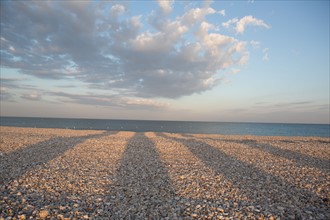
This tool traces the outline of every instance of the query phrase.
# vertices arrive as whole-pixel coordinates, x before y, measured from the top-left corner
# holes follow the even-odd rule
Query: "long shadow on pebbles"
[[[277,156],[283,157],[296,162],[305,166],[314,167],[318,169],[323,170],[329,172],[330,170],[330,161],[326,159],[318,158],[287,149],[282,149],[278,147],[275,147],[269,144],[263,143],[258,143],[257,141],[253,140],[240,141],[230,140],[223,140],[221,141],[228,142],[242,144],[249,146],[249,147],[259,149]]]
[[[329,216],[329,207],[320,197],[313,193],[295,186],[278,177],[263,171],[254,166],[242,162],[231,156],[226,154],[221,150],[203,142],[195,139],[187,139],[170,137],[162,133],[156,133],[160,136],[180,143],[188,149],[207,166],[211,168],[217,173],[221,173],[228,179],[246,196],[256,205],[260,205],[264,210],[269,210],[273,213],[280,214],[281,212],[285,216],[292,215],[299,219],[310,213],[318,214],[322,212],[324,216]],[[307,210],[307,214],[303,212]]]
[[[20,176],[30,170],[33,170],[36,166],[41,165],[63,154],[68,150],[85,141],[89,139],[98,138],[109,135],[114,134],[114,132],[106,131],[100,134],[93,134],[84,136],[66,137],[55,137],[17,150],[5,155],[1,158],[0,169],[0,184],[3,184]]]
[[[136,133],[128,142],[127,144],[121,160],[120,166],[116,172],[113,183],[110,186],[110,194],[107,199],[111,201],[112,205],[112,210],[109,210],[109,214],[112,219],[160,219],[166,216],[171,216],[175,211],[174,199],[176,195],[169,177],[168,172],[159,155],[153,142],[142,133]]]

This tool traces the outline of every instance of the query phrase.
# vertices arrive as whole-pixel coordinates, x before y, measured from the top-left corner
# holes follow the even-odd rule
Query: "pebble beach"
[[[7,219],[158,219],[297,219],[330,219],[330,138],[312,137],[277,137],[199,134],[172,134],[174,133],[80,130],[28,128],[8,127],[0,126],[0,220]]]

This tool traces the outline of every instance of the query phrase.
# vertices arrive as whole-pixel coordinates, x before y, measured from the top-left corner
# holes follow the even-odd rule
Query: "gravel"
[[[107,131],[25,128],[19,128],[0,126],[0,219],[107,219],[330,219],[330,139],[314,137],[271,137],[197,134],[146,133]]]

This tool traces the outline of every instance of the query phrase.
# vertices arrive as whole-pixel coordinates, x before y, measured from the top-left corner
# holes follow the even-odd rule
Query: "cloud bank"
[[[59,98],[56,100],[63,102],[74,103],[97,106],[108,106],[115,107],[120,109],[129,107],[131,109],[138,109],[159,110],[164,110],[168,108],[170,104],[157,101],[151,99],[141,98],[138,99],[134,98],[122,97],[121,95],[91,94],[75,94],[64,92],[47,92],[47,94]]]
[[[245,64],[248,60],[249,54],[246,48],[247,43],[230,36],[221,34],[207,18],[210,15],[218,15],[219,19],[226,15],[224,10],[218,12],[208,4],[198,7],[186,9],[182,14],[174,18],[169,15],[173,12],[173,1],[158,1],[160,13],[153,11],[146,15],[134,15],[130,12],[129,4],[107,2],[75,1],[40,1],[36,2],[14,1],[3,1],[1,5],[1,67],[20,69],[21,73],[47,79],[69,79],[78,80],[87,84],[89,88],[105,90],[114,95],[124,93],[132,97],[142,97],[135,104],[146,104],[149,98],[176,98],[202,92],[213,88],[221,83],[221,74],[229,69]],[[248,25],[261,26],[267,28],[271,27],[262,21],[251,16],[247,16],[240,19],[228,20],[223,26],[235,25],[236,32],[242,34]],[[38,95],[33,96],[26,94],[22,98],[33,100],[41,99]],[[157,107],[158,103],[149,103]],[[92,99],[88,96],[79,98]],[[10,97],[4,92],[6,99]],[[78,99],[72,95],[70,99]]]

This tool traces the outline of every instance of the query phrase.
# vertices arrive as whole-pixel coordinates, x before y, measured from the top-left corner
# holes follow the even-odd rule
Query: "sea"
[[[60,128],[86,130],[115,130],[141,132],[147,132],[151,131],[156,132],[184,133],[215,134],[238,135],[276,136],[305,136],[330,137],[330,124],[301,124],[279,123],[249,123],[227,122],[210,122],[176,121],[164,121],[142,120],[124,120],[102,119],[84,119],[62,118],[47,118],[25,117],[0,117],[0,125],[3,126],[26,127],[45,128]]]

